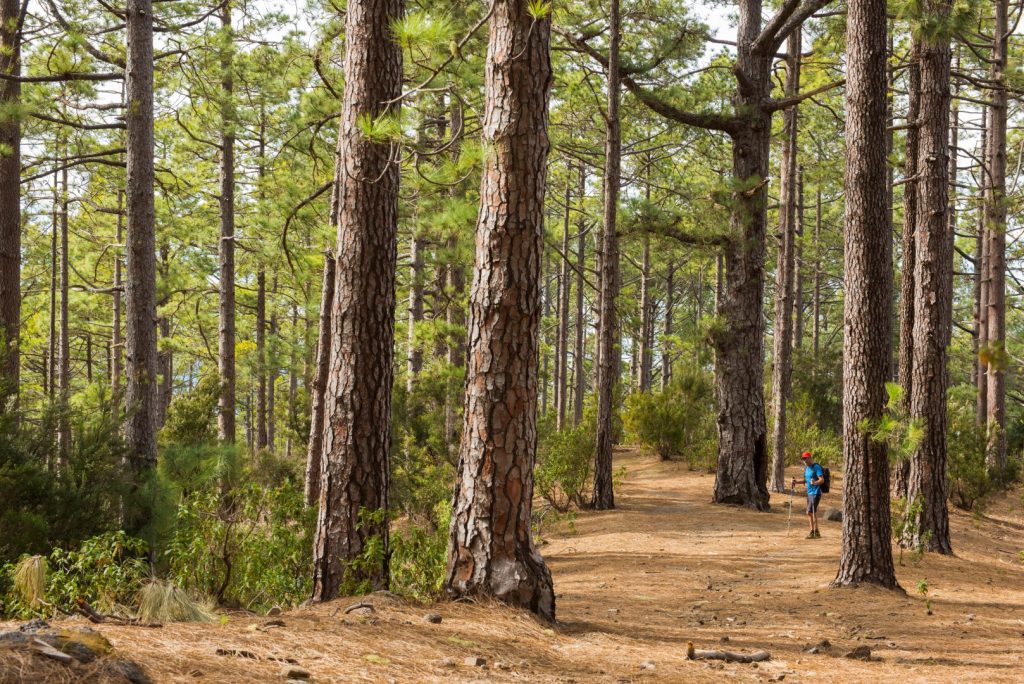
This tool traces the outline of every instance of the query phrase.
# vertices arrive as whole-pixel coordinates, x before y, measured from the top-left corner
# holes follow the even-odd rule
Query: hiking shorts
[[[816,494],[807,494],[807,509],[806,511],[808,514],[816,512],[821,498],[821,494],[820,492]]]

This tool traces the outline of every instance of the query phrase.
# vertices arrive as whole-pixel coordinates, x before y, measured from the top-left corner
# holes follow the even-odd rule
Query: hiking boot
[[[807,536],[806,539],[812,539],[816,538],[815,534],[812,530]]]
[[[821,537],[820,531],[816,529],[816,530],[813,531],[813,538],[815,538],[820,539]]]

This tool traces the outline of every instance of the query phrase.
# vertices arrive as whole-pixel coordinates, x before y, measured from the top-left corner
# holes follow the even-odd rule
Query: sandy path
[[[542,548],[555,576],[559,625],[552,629],[521,612],[494,605],[439,604],[425,607],[373,597],[377,610],[372,615],[343,614],[352,599],[288,612],[282,628],[260,631],[264,618],[237,614],[223,625],[168,625],[162,629],[102,628],[120,652],[136,658],[161,682],[282,682],[275,657],[293,657],[320,682],[366,681],[695,682],[713,681],[868,682],[1024,681],[1024,566],[1016,555],[1024,546],[1024,523],[1019,492],[993,505],[985,518],[955,512],[952,521],[956,558],[926,557],[916,567],[908,561],[897,572],[908,596],[875,589],[831,590],[826,587],[836,572],[841,525],[824,522],[822,540],[808,541],[799,497],[789,536],[783,496],[768,514],[708,504],[714,478],[632,452],[621,452],[615,461],[628,467],[628,476],[617,493],[617,511],[579,514],[572,534],[565,524],[545,533],[549,542]],[[772,661],[756,665],[698,663],[684,659],[688,639],[701,648],[771,651]],[[877,660],[868,663],[841,657],[857,646],[869,646]],[[916,585],[926,578],[934,614],[928,615]],[[216,656],[216,648],[247,650],[256,659]],[[824,638],[833,645],[814,655],[805,650]],[[472,667],[464,663],[467,656],[484,656],[487,667]],[[427,612],[440,613],[444,622],[433,626],[422,619]],[[838,505],[838,494],[827,494],[824,505]],[[0,682],[21,681],[10,673],[0,673]]]

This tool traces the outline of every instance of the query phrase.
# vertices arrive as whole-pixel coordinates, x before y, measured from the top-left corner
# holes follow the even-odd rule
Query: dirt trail
[[[121,653],[136,659],[161,682],[281,682],[279,658],[294,658],[320,682],[457,681],[631,682],[777,681],[794,682],[948,682],[975,679],[991,682],[1024,681],[1024,567],[1017,554],[1024,546],[1024,522],[1019,491],[991,505],[986,518],[952,513],[954,558],[927,556],[915,567],[907,558],[897,573],[906,595],[874,589],[827,589],[837,567],[840,523],[823,522],[821,540],[807,540],[799,493],[789,536],[784,496],[774,495],[771,514],[709,505],[713,477],[629,451],[616,454],[616,465],[625,464],[629,474],[616,494],[617,511],[579,514],[572,534],[565,525],[545,533],[549,543],[542,548],[555,578],[559,624],[553,629],[518,611],[491,605],[448,604],[420,606],[375,596],[373,614],[343,613],[353,599],[292,611],[281,616],[285,626],[261,631],[266,618],[234,614],[224,625],[170,625],[161,629],[101,628]],[[772,660],[754,666],[686,661],[686,641],[705,649],[769,650]],[[876,660],[865,662],[842,657],[857,646],[868,646]],[[916,590],[921,579],[927,580],[932,615]],[[217,648],[246,651],[257,658],[215,655]],[[839,478],[823,506],[839,505]],[[473,667],[465,662],[470,655],[486,658],[486,667]],[[832,644],[815,654],[806,651],[823,639]],[[424,621],[427,612],[441,615],[441,625]]]

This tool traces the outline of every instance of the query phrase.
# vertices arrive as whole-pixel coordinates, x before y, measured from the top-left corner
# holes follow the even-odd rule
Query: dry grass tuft
[[[18,564],[14,574],[14,585],[17,592],[29,607],[35,608],[44,603],[47,568],[46,560],[42,556],[36,555],[22,559]]]
[[[154,580],[145,584],[140,591],[138,597],[139,604],[138,617],[143,623],[191,622],[211,622],[213,618],[212,612],[189,597],[185,592],[168,582]]]

